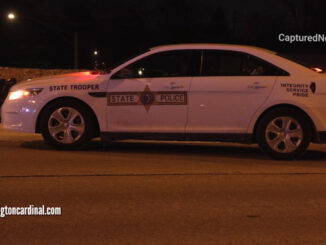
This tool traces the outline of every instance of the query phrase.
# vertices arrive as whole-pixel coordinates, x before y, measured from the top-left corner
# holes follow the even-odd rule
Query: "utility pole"
[[[79,66],[78,61],[78,33],[76,30],[74,33],[74,69],[78,69]]]

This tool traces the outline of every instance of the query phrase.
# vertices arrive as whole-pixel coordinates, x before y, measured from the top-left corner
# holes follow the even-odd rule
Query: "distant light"
[[[8,19],[12,20],[16,18],[16,17],[14,13],[9,13],[7,17],[8,17]]]
[[[321,68],[315,67],[311,69],[313,69],[313,70],[319,73],[322,73],[323,71]]]
[[[94,52],[94,55],[98,55],[98,51],[96,49]]]

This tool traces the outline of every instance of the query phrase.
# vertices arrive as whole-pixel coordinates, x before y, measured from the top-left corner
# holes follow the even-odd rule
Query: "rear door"
[[[264,102],[270,94],[274,84],[278,75],[282,75],[283,71],[276,67],[256,57],[243,53],[230,51],[204,50],[202,54],[201,76],[195,77],[192,81],[189,96],[189,114],[186,132],[189,133],[246,133],[250,121],[255,112]]]

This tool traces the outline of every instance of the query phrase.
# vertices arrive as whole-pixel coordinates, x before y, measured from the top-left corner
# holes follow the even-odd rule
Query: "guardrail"
[[[0,79],[0,123],[1,121],[1,109],[2,105],[6,98],[9,92],[11,87],[17,83],[17,80],[14,78],[10,78],[12,79]]]

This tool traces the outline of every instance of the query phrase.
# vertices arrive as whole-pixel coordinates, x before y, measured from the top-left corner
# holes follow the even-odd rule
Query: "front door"
[[[184,50],[179,51],[170,51],[151,54],[126,66],[113,75],[108,85],[108,99],[107,110],[108,132],[135,132],[158,133],[170,132],[173,133],[184,133],[187,118],[188,108],[188,94],[192,77],[190,72],[192,51]]]

